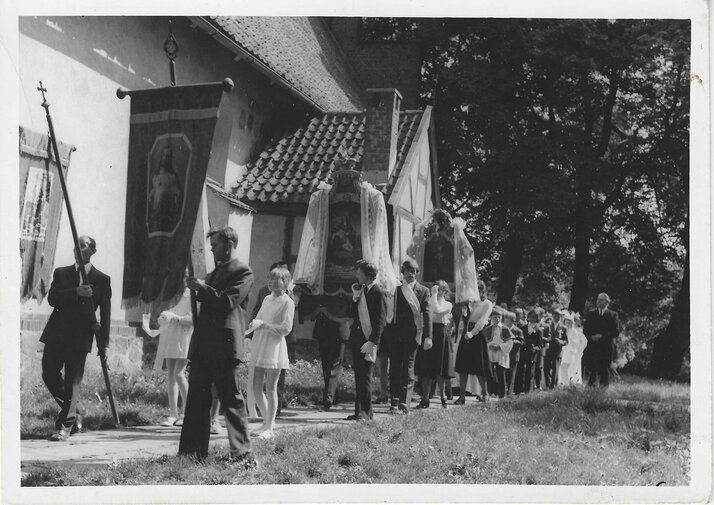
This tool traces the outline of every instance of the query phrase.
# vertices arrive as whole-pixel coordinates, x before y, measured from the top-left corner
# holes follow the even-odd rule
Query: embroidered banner
[[[59,180],[58,171],[49,137],[20,126],[19,130],[20,208],[20,250],[22,265],[22,276],[20,290],[21,303],[33,297],[40,303],[48,292],[52,276],[57,239],[63,203],[63,197]],[[58,141],[58,147],[63,167],[66,175],[74,147]]]
[[[156,314],[177,304],[184,292],[184,279],[190,247],[210,155],[222,91],[222,86],[201,85],[172,87],[131,92],[131,105],[125,236],[125,256],[122,303],[123,308],[139,307],[145,312],[149,309]]]

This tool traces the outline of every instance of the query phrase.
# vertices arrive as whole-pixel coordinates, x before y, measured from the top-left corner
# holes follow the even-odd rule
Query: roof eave
[[[311,98],[294,87],[293,84],[272,69],[262,61],[241,46],[222,31],[221,27],[214,24],[211,20],[201,16],[189,16],[188,19],[225,47],[245,61],[269,79],[278,83],[287,90],[299,99],[306,102],[324,114],[325,110],[320,105]]]

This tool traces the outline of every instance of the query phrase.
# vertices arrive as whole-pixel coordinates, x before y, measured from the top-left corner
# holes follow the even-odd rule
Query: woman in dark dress
[[[432,323],[432,338],[424,340],[417,353],[415,365],[415,370],[421,381],[422,400],[417,408],[429,408],[429,394],[434,378],[437,382],[437,389],[441,399],[442,407],[446,408],[447,404],[444,392],[445,380],[455,376],[452,368],[453,342],[451,338],[451,332],[452,324],[451,319],[452,303],[448,301],[450,293],[448,285],[445,281],[441,280],[435,282],[431,289],[431,296],[429,305]]]
[[[454,401],[454,405],[463,405],[465,402],[465,397],[466,387],[469,375],[476,375],[478,379],[481,390],[480,401],[485,401],[488,397],[486,385],[492,378],[492,373],[485,336],[482,332],[474,333],[474,323],[469,321],[470,314],[467,310],[465,317],[468,323],[463,325],[461,329],[462,332],[456,355],[455,366],[455,372],[459,375],[460,389],[460,395],[458,399]]]

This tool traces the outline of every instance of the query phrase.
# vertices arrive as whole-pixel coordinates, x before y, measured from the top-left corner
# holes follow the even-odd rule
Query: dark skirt
[[[491,366],[488,354],[486,341],[483,333],[480,332],[468,341],[462,337],[458,347],[455,364],[455,372],[460,373],[483,376],[481,377],[491,377]]]
[[[434,323],[432,326],[432,336],[433,346],[428,350],[423,350],[423,343],[418,349],[415,364],[415,375],[422,377],[441,377],[450,378],[456,376],[453,367],[453,341],[448,333],[448,329],[443,323]]]

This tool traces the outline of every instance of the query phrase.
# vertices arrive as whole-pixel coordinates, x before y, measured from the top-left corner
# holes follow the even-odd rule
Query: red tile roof
[[[340,110],[357,112],[364,109],[364,92],[354,71],[332,35],[319,18],[299,17],[250,17],[213,16],[203,19],[233,41],[249,55],[265,65],[272,72],[288,83],[292,88],[312,102],[322,111]]]
[[[247,202],[300,203],[306,203],[321,181],[332,183],[331,175],[339,147],[347,151],[347,157],[356,159],[355,170],[360,170],[364,147],[364,113],[329,113],[310,120],[294,133],[283,138],[275,145],[262,152],[256,160],[248,164],[246,174],[235,182],[232,188],[236,197]],[[423,115],[423,111],[402,111],[400,116],[395,169],[387,184],[382,190],[385,195],[389,196],[400,174]]]

